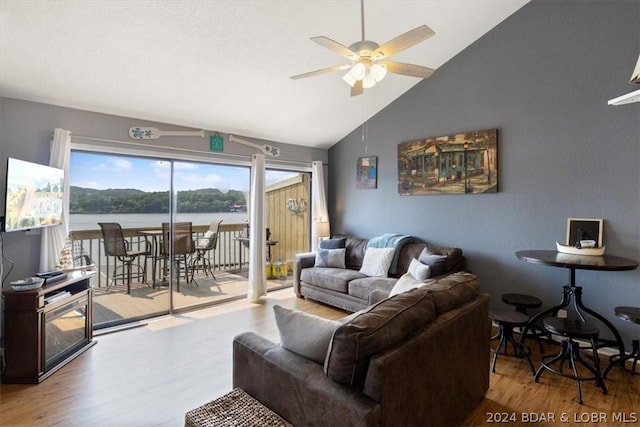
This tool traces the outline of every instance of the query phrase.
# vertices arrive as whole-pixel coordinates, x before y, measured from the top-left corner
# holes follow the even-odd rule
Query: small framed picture
[[[369,157],[360,157],[357,159],[356,170],[356,189],[377,189],[377,156],[371,156]]]
[[[595,247],[600,248],[603,244],[603,219],[575,218],[568,218],[567,225],[566,244],[570,246],[579,247]]]

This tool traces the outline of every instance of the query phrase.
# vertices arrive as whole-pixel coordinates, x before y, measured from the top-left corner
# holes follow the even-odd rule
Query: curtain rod
[[[162,150],[197,154],[202,155],[206,155],[209,157],[225,157],[238,160],[250,161],[251,155],[232,154],[219,152],[214,152],[199,150],[169,146],[162,146],[137,142],[125,141],[80,135],[76,135],[72,133],[71,135],[71,139],[79,139],[93,141],[113,143],[132,146],[136,147],[151,148]],[[265,160],[269,163],[279,163],[284,165],[288,164],[295,165],[303,165],[306,167],[310,168],[312,161],[283,160],[270,158]]]

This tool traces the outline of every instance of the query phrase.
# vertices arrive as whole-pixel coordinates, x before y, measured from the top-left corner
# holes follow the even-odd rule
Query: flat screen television
[[[25,230],[61,224],[63,220],[63,212],[64,170],[52,167],[8,157],[6,179],[4,232]]]

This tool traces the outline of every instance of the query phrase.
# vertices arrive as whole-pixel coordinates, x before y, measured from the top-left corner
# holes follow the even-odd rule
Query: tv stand
[[[93,291],[91,281],[96,272],[73,272],[63,279],[45,285],[38,289],[24,291],[4,290],[5,306],[5,356],[6,366],[3,375],[3,383],[40,383],[95,344],[92,327],[92,299]]]

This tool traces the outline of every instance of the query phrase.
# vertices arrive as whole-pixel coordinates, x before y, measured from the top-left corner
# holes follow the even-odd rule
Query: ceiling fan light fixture
[[[363,79],[362,80],[362,84],[363,88],[367,89],[373,87],[377,82],[372,73],[367,73]]]
[[[351,68],[350,72],[352,77],[356,80],[362,80],[365,76],[367,73],[367,67],[362,62],[358,62]]]
[[[386,75],[387,74],[387,70],[386,65],[383,65],[375,63],[370,67],[370,74],[372,75],[376,82],[380,82]]]
[[[355,84],[357,80],[353,77],[351,71],[348,71],[342,78],[344,81],[352,87],[354,87]]]

